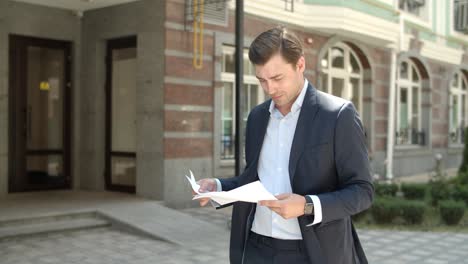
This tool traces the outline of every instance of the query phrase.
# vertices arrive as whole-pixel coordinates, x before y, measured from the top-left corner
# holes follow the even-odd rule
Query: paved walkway
[[[31,195],[27,200],[25,196],[0,202],[0,220],[16,218],[26,213],[30,215],[61,212],[65,210],[62,206],[67,204],[68,211],[77,210],[102,210],[116,217],[123,217],[121,220],[154,233],[154,236],[141,236],[110,227],[4,239],[0,240],[0,264],[20,264],[35,263],[39,264],[78,263],[82,264],[91,263],[101,264],[122,263],[159,263],[164,264],[175,263],[179,264],[194,263],[228,263],[228,248],[229,232],[227,224],[230,214],[230,209],[215,210],[211,208],[197,208],[178,211],[168,209],[156,202],[124,195],[108,193],[104,194],[86,193],[85,198],[82,193],[52,193],[47,196],[61,196],[62,199],[52,200],[40,195]],[[361,239],[370,263],[420,264],[425,263],[468,263],[468,234],[416,232],[357,230]],[[155,239],[161,236],[172,242]],[[164,233],[158,225],[168,229]],[[188,242],[178,241],[185,237]],[[130,212],[131,216],[122,216]],[[70,198],[64,200],[63,196]],[[192,229],[195,224],[199,226]]]

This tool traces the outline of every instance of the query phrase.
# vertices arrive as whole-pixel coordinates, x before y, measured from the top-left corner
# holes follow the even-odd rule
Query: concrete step
[[[56,215],[50,215],[37,217],[17,219],[13,219],[0,222],[0,239],[7,238],[30,235],[50,233],[55,232],[68,231],[93,228],[110,226],[111,224],[109,221],[101,218],[94,212],[88,212],[84,213],[79,213]]]

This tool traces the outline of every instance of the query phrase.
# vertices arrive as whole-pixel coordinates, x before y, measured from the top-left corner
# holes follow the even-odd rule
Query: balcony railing
[[[421,146],[425,145],[425,132],[423,131],[419,131],[415,129],[407,128],[409,129],[400,129],[402,130],[396,132],[396,144],[399,145],[421,145]]]

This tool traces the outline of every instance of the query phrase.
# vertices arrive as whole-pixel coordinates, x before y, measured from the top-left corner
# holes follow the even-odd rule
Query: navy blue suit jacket
[[[313,216],[302,216],[298,218],[301,231],[311,263],[317,264],[330,263],[367,263],[367,261],[351,221],[351,216],[370,207],[374,193],[371,181],[370,169],[364,131],[360,118],[351,102],[319,91],[309,84],[300,113],[291,149],[289,164],[289,173],[293,193],[301,195],[317,195],[321,201],[323,218],[321,223],[313,226],[306,226],[313,222]],[[270,116],[269,107],[271,99],[251,110],[247,123],[246,132],[246,168],[241,175],[227,179],[220,179],[223,191],[227,191],[258,180],[257,168],[259,157]],[[233,209],[231,229],[230,252],[230,261],[234,264],[242,263],[247,239],[253,220],[256,204],[241,202],[236,202]]]

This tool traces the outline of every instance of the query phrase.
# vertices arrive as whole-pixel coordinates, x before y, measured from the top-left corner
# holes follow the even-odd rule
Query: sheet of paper
[[[191,170],[189,170],[190,172],[190,176],[189,178],[186,174],[185,176],[188,180],[191,185],[192,188],[195,193],[199,194],[199,191],[198,191],[200,187],[201,186],[197,184],[193,174]]]
[[[221,205],[239,201],[247,202],[256,203],[261,200],[277,200],[275,196],[268,192],[260,181],[256,181],[242,186],[238,188],[234,189],[230,191],[198,193],[200,186],[196,182],[192,172],[190,170],[191,177],[186,176],[194,191],[194,192],[198,194],[193,197],[194,200],[204,198],[209,198]]]

